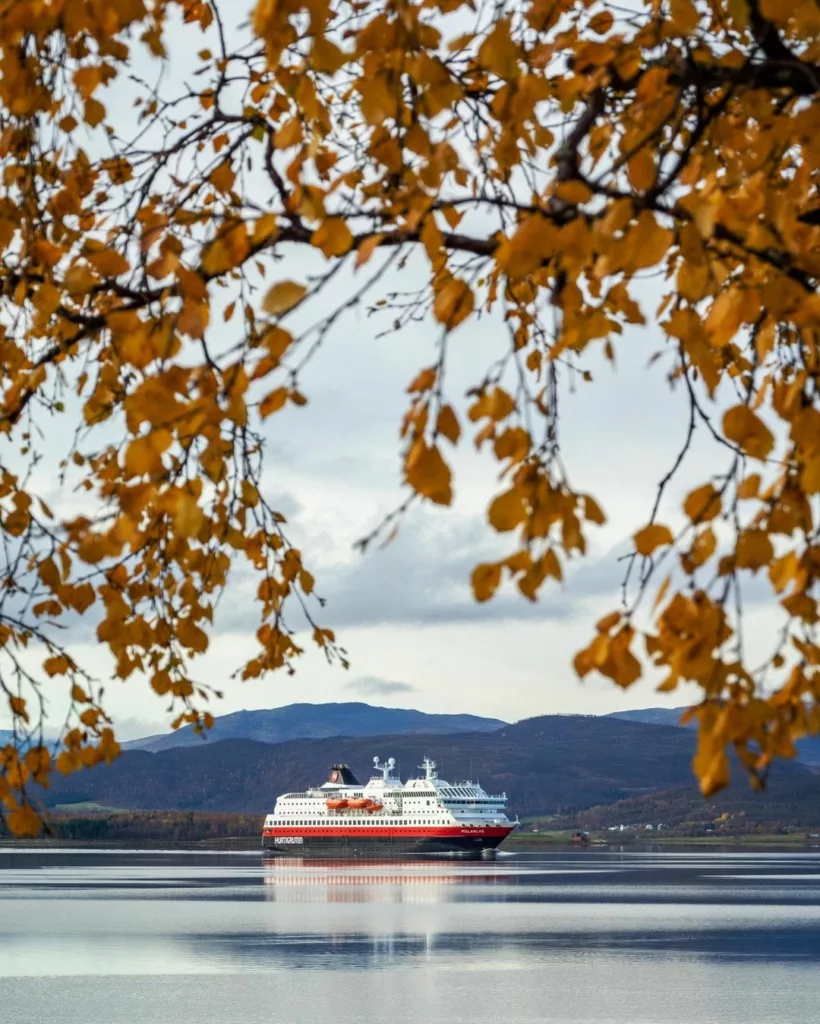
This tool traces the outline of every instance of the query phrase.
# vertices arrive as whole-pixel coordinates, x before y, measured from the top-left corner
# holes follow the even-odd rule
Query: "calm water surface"
[[[628,852],[585,850],[533,855],[501,855],[495,862],[263,862],[258,854],[0,850],[0,1021],[4,1024],[233,1024],[325,1024],[463,1024],[479,1022],[578,1024],[799,1024],[820,1020],[820,853]]]

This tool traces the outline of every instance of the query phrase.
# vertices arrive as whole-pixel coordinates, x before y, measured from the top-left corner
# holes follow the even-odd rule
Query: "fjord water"
[[[259,854],[20,850],[0,850],[0,1021],[16,1024],[217,1024],[367,1024],[501,1022],[512,1024],[792,1024],[816,1019],[820,1002],[820,853],[651,852],[584,849],[541,854],[501,854],[495,862],[263,862]]]

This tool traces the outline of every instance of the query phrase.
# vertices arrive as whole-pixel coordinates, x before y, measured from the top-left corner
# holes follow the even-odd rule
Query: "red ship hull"
[[[306,857],[339,857],[348,858],[371,857],[402,857],[410,855],[433,855],[478,858],[496,849],[514,828],[507,826],[379,827],[364,828],[320,827],[268,827],[263,830],[262,847],[265,854]]]

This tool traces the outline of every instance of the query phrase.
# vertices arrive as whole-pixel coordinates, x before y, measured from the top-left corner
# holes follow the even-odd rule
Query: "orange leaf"
[[[774,554],[772,543],[768,535],[762,529],[751,529],[743,532],[738,540],[736,550],[736,564],[738,568],[746,568],[755,572],[764,566],[768,565]]]
[[[70,667],[69,659],[64,655],[56,655],[45,660],[43,664],[43,669],[46,673],[50,677],[67,673]]]
[[[440,433],[454,444],[458,442],[461,430],[458,420],[452,406],[448,404],[443,406],[439,413],[436,424],[436,432]]]
[[[274,137],[274,145],[276,149],[286,149],[296,145],[302,140],[302,127],[298,118],[294,117],[279,128]]]
[[[506,532],[512,530],[527,519],[527,511],[524,505],[522,492],[515,487],[495,498],[488,509],[488,519],[493,528],[499,532]]]
[[[501,563],[481,563],[473,571],[471,577],[471,583],[476,600],[482,602],[489,600],[501,582]]]
[[[660,546],[672,544],[675,539],[669,527],[661,524],[649,524],[634,535],[635,547],[639,554],[647,556]]]
[[[296,306],[304,297],[307,293],[307,287],[290,280],[277,282],[267,293],[263,302],[263,310],[269,314],[282,314]]]
[[[684,503],[684,510],[692,522],[699,523],[706,522],[716,517],[721,510],[721,502],[719,494],[712,484],[707,484],[690,492]]]
[[[471,288],[461,279],[453,277],[449,279],[437,293],[434,303],[434,313],[438,321],[444,325],[448,331],[453,329],[470,315],[474,308],[474,296]]]
[[[339,217],[333,217],[325,220],[313,233],[311,239],[311,244],[320,249],[327,258],[342,256],[349,252],[353,244],[353,237],[345,221]]]
[[[419,494],[438,504],[448,505],[452,502],[451,472],[436,446],[428,447],[421,438],[411,448],[405,467],[405,475],[408,484]]]
[[[752,458],[764,459],[768,456],[774,446],[774,438],[770,431],[754,412],[745,405],[738,405],[728,410],[723,416],[723,432],[728,439],[738,445],[740,449]]]
[[[379,234],[374,234],[365,239],[358,247],[355,263],[357,269],[369,261],[373,253],[383,239],[383,235]]]
[[[651,189],[655,182],[656,174],[655,162],[652,153],[644,147],[634,154],[629,160],[627,166],[629,181],[635,189],[642,192]]]
[[[285,387],[280,387],[275,389],[263,398],[259,405],[259,410],[262,420],[284,407],[287,400],[289,390]]]

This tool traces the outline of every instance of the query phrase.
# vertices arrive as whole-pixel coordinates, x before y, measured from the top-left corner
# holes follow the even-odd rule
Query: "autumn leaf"
[[[284,387],[278,387],[266,395],[260,403],[259,410],[260,416],[264,419],[284,407],[288,397],[288,389]]]
[[[70,668],[70,663],[68,658],[64,655],[54,655],[44,661],[43,668],[47,675],[52,676],[66,674]]]
[[[649,524],[636,533],[633,537],[637,553],[649,557],[658,547],[674,543],[674,537],[669,527],[661,524]]]
[[[477,601],[482,602],[489,600],[499,586],[501,578],[501,565],[496,563],[484,563],[476,567],[473,571],[471,579],[472,590]]]
[[[684,510],[692,522],[699,523],[708,521],[716,517],[721,512],[721,500],[718,491],[710,484],[706,484],[690,492],[684,503]]]
[[[451,472],[436,446],[429,447],[420,439],[412,445],[405,464],[405,476],[408,484],[420,495],[428,498],[436,504],[448,505],[452,502]]]
[[[324,220],[320,227],[314,232],[311,238],[312,244],[323,252],[327,258],[342,256],[349,252],[353,244],[353,237],[347,224],[342,218],[337,217]]]
[[[495,530],[502,532],[510,531],[525,521],[527,517],[527,511],[523,502],[523,496],[517,488],[513,488],[494,499],[489,508],[488,515],[489,521]]]
[[[774,438],[770,431],[754,412],[747,405],[738,405],[728,410],[723,416],[723,431],[727,439],[738,445],[745,453],[751,457],[763,460],[770,454],[774,445]]]
[[[436,424],[436,432],[444,436],[454,444],[457,444],[460,436],[461,430],[456,414],[451,405],[443,405],[439,412]]]
[[[738,540],[736,551],[736,563],[738,568],[746,568],[755,572],[769,564],[773,558],[774,552],[772,543],[767,533],[761,529],[745,530]]]
[[[308,292],[305,286],[288,280],[278,282],[269,289],[265,296],[263,303],[263,308],[266,313],[274,315],[287,312],[299,303]]]
[[[437,320],[444,325],[448,331],[453,329],[466,319],[472,312],[474,308],[474,296],[471,288],[463,281],[457,278],[450,278],[437,293],[434,305],[434,312]]]

